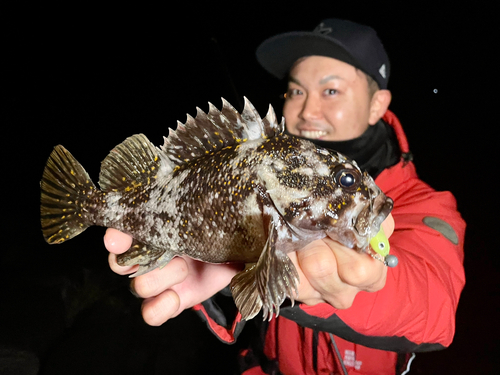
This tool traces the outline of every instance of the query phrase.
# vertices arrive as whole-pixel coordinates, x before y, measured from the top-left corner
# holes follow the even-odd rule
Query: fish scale
[[[92,225],[112,227],[130,234],[133,238],[132,248],[117,257],[118,265],[139,265],[137,276],[166,265],[174,256],[187,256],[201,261],[214,263],[243,262],[246,268],[232,279],[231,288],[236,305],[244,319],[250,319],[262,310],[264,319],[279,314],[279,307],[287,296],[293,301],[297,298],[298,274],[287,253],[299,250],[311,241],[328,237],[356,250],[373,254],[368,245],[371,238],[379,231],[381,223],[392,208],[392,200],[383,194],[369,175],[360,171],[355,162],[336,152],[319,147],[309,141],[284,133],[284,122],[278,123],[271,106],[263,120],[245,97],[245,106],[240,115],[225,99],[220,112],[210,103],[208,114],[198,109],[195,119],[190,116],[166,137],[162,147],[156,147],[142,134],[132,136],[114,148],[102,163],[98,190],[83,168],[65,148],[57,145],[49,158],[41,181],[41,221],[43,235],[48,243],[61,243],[77,235]]]

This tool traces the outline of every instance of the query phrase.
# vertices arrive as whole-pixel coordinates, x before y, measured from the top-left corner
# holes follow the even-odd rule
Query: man
[[[348,21],[331,19],[323,21],[313,32],[295,32],[278,35],[265,41],[257,50],[257,58],[263,67],[278,78],[284,78],[288,73],[288,87],[283,111],[288,132],[341,152],[354,159],[375,178],[380,188],[395,201],[393,212],[383,224],[386,233],[390,236],[391,252],[399,258],[399,266],[389,269],[365,254],[359,254],[330,240],[315,241],[300,251],[289,255],[300,273],[299,299],[301,303],[293,307],[283,307],[279,317],[261,325],[261,335],[266,339],[242,353],[248,374],[278,373],[289,374],[345,373],[368,374],[394,374],[399,353],[440,349],[450,345],[454,331],[454,319],[460,293],[464,285],[463,260],[463,241],[465,224],[457,211],[454,197],[448,192],[436,192],[417,177],[404,133],[396,116],[388,110],[392,94],[386,89],[391,67],[386,53],[374,29]],[[175,258],[164,268],[136,278],[132,286],[138,296],[144,297],[143,316],[148,324],[159,325],[193,305],[203,316],[212,330],[224,341],[233,342],[242,327],[238,317],[231,326],[210,297],[225,287],[236,272],[235,266],[201,264],[190,259]],[[116,273],[127,274],[134,271],[128,267],[118,267],[114,256],[130,247],[130,237],[108,229],[104,242],[110,253],[110,266]]]

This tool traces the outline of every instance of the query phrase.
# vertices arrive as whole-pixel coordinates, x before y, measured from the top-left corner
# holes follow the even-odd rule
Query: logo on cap
[[[332,28],[324,26],[324,23],[320,23],[314,30],[315,33],[324,34],[328,34],[332,32]]]
[[[382,64],[382,65],[379,70],[380,75],[385,79],[386,77],[386,68],[385,64]]]

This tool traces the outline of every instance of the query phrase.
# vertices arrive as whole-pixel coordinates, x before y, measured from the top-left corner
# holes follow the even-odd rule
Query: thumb
[[[104,242],[106,249],[110,252],[115,254],[119,254],[123,253],[129,249],[132,244],[132,237],[129,235],[112,228],[108,228],[105,234],[104,238]]]

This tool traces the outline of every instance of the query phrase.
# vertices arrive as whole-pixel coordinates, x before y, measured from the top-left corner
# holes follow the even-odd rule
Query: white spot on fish
[[[319,200],[320,199],[317,200],[312,202],[310,206],[310,209],[313,214],[313,217],[321,217],[324,213],[328,211],[327,209],[328,205],[328,200],[326,199]]]
[[[328,176],[330,173],[330,171],[327,165],[323,163],[321,163],[316,169],[316,173],[321,176]]]
[[[313,176],[314,172],[311,167],[302,167],[297,170],[298,174],[299,173],[310,177]]]

